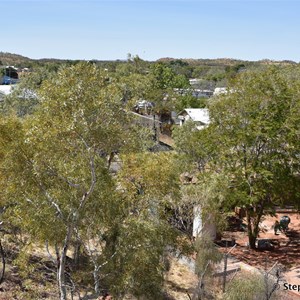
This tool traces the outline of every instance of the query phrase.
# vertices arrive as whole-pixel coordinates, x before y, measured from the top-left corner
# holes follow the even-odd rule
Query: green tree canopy
[[[165,205],[172,205],[171,197],[178,188],[176,173],[171,156],[143,153],[149,146],[148,142],[149,138],[148,131],[138,127],[127,111],[124,101],[124,84],[115,78],[108,80],[107,74],[92,64],[83,63],[61,69],[56,76],[44,81],[39,91],[39,106],[33,114],[24,119],[8,116],[0,120],[0,145],[4,146],[0,153],[0,181],[2,190],[1,199],[13,204],[7,212],[13,222],[24,229],[29,236],[37,242],[48,241],[49,245],[56,249],[57,273],[60,295],[60,299],[67,299],[66,256],[74,241],[78,242],[86,248],[92,266],[88,266],[94,276],[95,290],[98,294],[101,288],[108,287],[114,294],[119,296],[125,293],[148,296],[149,299],[157,298],[162,287],[164,266],[163,259],[166,246],[176,242],[174,232],[168,225],[166,217],[163,213]],[[115,157],[123,170],[116,176],[112,174],[111,166]],[[131,84],[128,102],[140,89]]]
[[[299,168],[300,164],[299,153],[299,126],[300,116],[299,111],[300,95],[299,90],[300,82],[299,77],[291,81],[291,74],[299,74],[299,70],[294,68],[283,69],[277,68],[271,68],[258,72],[245,72],[239,75],[227,94],[221,96],[214,101],[210,107],[210,126],[200,131],[192,130],[188,127],[179,129],[176,137],[178,148],[197,164],[198,169],[208,181],[216,173],[222,173],[227,187],[223,189],[223,194],[227,196],[223,206],[231,209],[235,206],[241,206],[245,208],[247,216],[249,242],[251,247],[255,248],[255,242],[259,232],[259,224],[262,216],[273,210],[276,205],[293,204],[299,203]]]
[[[190,87],[189,81],[186,76],[181,74],[177,75],[172,68],[167,65],[163,63],[159,62],[152,65],[150,71],[148,75],[150,79],[151,83],[151,88],[147,94],[147,99],[155,103],[155,109],[157,113],[161,115],[165,113],[169,114],[173,110],[175,109],[175,105],[179,96],[174,89],[180,88],[186,88]]]

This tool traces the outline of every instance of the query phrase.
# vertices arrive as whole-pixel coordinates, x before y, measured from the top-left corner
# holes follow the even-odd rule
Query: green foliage
[[[168,153],[155,154],[142,152],[148,147],[147,134],[136,126],[126,109],[125,96],[128,103],[134,98],[143,93],[143,84],[139,84],[140,74],[132,74],[133,83],[127,81],[122,77],[114,77],[107,81],[107,73],[88,62],[59,70],[58,75],[42,82],[39,92],[40,102],[33,114],[21,119],[14,116],[4,116],[0,122],[0,167],[1,201],[12,204],[7,211],[10,222],[19,227],[36,242],[48,241],[50,246],[58,249],[61,270],[63,255],[66,255],[65,249],[72,247],[72,242],[80,242],[90,260],[85,270],[97,269],[97,274],[101,288],[108,288],[115,295],[128,293],[153,299],[160,297],[163,284],[165,246],[178,245],[177,234],[169,225],[165,213],[166,207],[175,206],[179,192],[178,172],[172,155]],[[111,172],[111,164],[115,157],[122,167],[116,177]],[[87,273],[76,272],[76,280]],[[60,286],[64,286],[63,278],[59,280]]]
[[[232,79],[235,78],[240,71],[245,70],[245,64],[243,63],[238,63],[240,64],[236,64],[232,66],[226,66],[225,68],[226,76],[228,79]]]
[[[286,203],[296,203],[299,199],[299,180],[296,176],[300,165],[299,154],[299,125],[300,117],[298,108],[300,99],[299,88],[299,79],[291,81],[287,75],[298,71],[294,68],[288,69],[269,68],[260,72],[245,72],[241,74],[230,88],[231,92],[216,99],[210,106],[210,114],[211,122],[208,127],[200,131],[196,131],[186,127],[178,130],[174,137],[179,150],[195,162],[199,171],[208,175],[208,180],[212,182],[215,173],[222,173],[226,188],[221,190],[227,201],[223,201],[224,206],[231,210],[233,206],[244,206],[248,212],[248,228],[249,240],[251,247],[255,247],[255,242],[259,229],[258,225],[265,209]]]
[[[167,65],[163,63],[156,63],[151,66],[148,76],[150,80],[149,89],[145,98],[155,103],[155,109],[158,114],[170,113],[174,108],[176,103],[179,96],[174,90],[176,88],[186,88],[190,87],[189,81],[185,75],[178,75],[174,72],[172,68]]]
[[[54,67],[53,69],[49,66],[45,67],[43,67],[36,69],[32,72],[30,72],[22,77],[19,86],[22,88],[26,88],[26,89],[35,91],[41,86],[42,82],[51,77],[58,69],[58,67]]]
[[[175,163],[174,154],[166,152],[158,153],[149,153],[136,153],[122,157],[123,167],[120,174],[124,187],[129,195],[135,195],[138,191],[144,195],[142,196],[148,196],[153,198],[160,202],[163,197],[167,195],[174,199],[176,198],[176,194],[172,194],[175,191],[179,192],[179,188],[178,171]]]
[[[202,108],[206,107],[207,99],[205,98],[197,98],[190,94],[186,94],[188,95],[185,95],[177,97],[175,105],[175,108],[177,112],[181,112],[183,109],[188,108]]]
[[[113,234],[109,236],[111,247],[106,249],[106,254],[109,258],[116,250],[116,255],[106,267],[115,270],[117,274],[113,274],[107,278],[108,284],[118,296],[122,293],[129,293],[139,297],[143,295],[147,299],[160,299],[165,269],[165,263],[164,259],[165,255],[166,247],[175,247],[178,243],[185,244],[177,239],[179,233],[173,229],[167,221],[168,217],[166,213],[166,208],[175,206],[179,195],[178,172],[174,160],[173,155],[169,153],[137,153],[127,155],[122,157],[122,168],[118,175],[118,181],[120,185],[120,191],[125,211],[121,221],[117,219],[117,229]]]
[[[213,266],[218,263],[222,260],[222,254],[219,252],[211,238],[211,237],[204,235],[200,235],[202,236],[197,238],[195,244],[195,248],[197,252],[196,261],[195,260],[196,266],[196,272],[198,276],[202,276],[200,275],[205,271],[207,275],[211,275],[212,269],[213,271]]]
[[[33,113],[37,106],[39,102],[36,94],[32,91],[24,89],[21,89],[21,87],[17,87],[19,88],[9,95],[6,96],[2,104],[1,110],[1,114],[9,114],[14,113],[18,116],[21,117],[25,117],[25,116]]]
[[[204,77],[207,73],[209,69],[209,66],[198,66],[194,67],[194,68],[192,76],[195,78],[200,78]]]
[[[220,81],[225,78],[225,73],[223,69],[221,68],[210,68],[206,74],[205,79],[208,80],[215,82]]]
[[[236,91],[221,97],[210,109],[212,119],[211,134],[222,136],[221,143],[219,147],[222,151],[222,155],[219,159],[222,163],[224,168],[234,176],[234,180],[240,184],[233,184],[236,191],[244,191],[252,198],[251,202],[260,201],[267,196],[271,201],[270,205],[287,200],[292,201],[292,197],[290,197],[283,192],[282,185],[297,184],[290,163],[293,158],[296,165],[300,163],[295,156],[295,152],[290,150],[290,146],[285,143],[288,135],[292,140],[296,139],[289,127],[289,119],[292,115],[299,120],[299,115],[293,112],[300,98],[295,88],[299,83],[288,82],[282,75],[280,70],[272,69],[260,73],[242,74],[234,87]]]
[[[250,272],[243,272],[235,278],[230,283],[224,297],[225,300],[237,300],[241,299],[241,294],[243,299],[248,300],[262,300],[266,299],[266,289],[264,275]],[[269,300],[282,299],[280,294],[277,290],[272,296]],[[273,287],[274,282],[270,279],[269,285]]]
[[[137,55],[131,55],[129,52],[127,62],[117,62],[115,65],[114,69],[116,73],[122,76],[127,76],[131,74],[144,74],[144,75],[148,73],[149,65],[149,63],[143,60]],[[108,65],[110,66],[105,65],[110,69],[112,68],[112,64]]]
[[[152,64],[150,72],[152,76],[153,76],[155,81],[154,85],[157,89],[178,88],[185,88],[189,87],[189,82],[185,76],[183,75],[176,75],[176,74],[171,68],[166,65],[162,63],[157,63],[153,65]]]
[[[16,113],[17,116],[24,117],[27,115],[32,114],[36,109],[39,102],[39,97],[38,92],[42,82],[54,75],[53,70],[51,72],[46,68],[39,68],[32,72],[28,73],[22,77],[19,84],[15,85],[13,90],[11,94],[7,95],[4,99],[2,106],[1,112],[4,114]]]
[[[38,231],[33,233],[41,238],[53,239],[57,242],[61,240],[66,228],[64,224],[70,220],[80,204],[80,200],[89,189],[91,178],[91,160],[93,161],[98,179],[94,188],[96,197],[92,196],[90,201],[97,204],[100,199],[107,199],[108,191],[114,189],[108,174],[106,156],[119,151],[131,151],[137,148],[139,143],[130,132],[130,126],[129,118],[124,111],[120,102],[121,94],[117,86],[107,84],[105,78],[91,65],[83,64],[63,70],[59,74],[59,79],[54,78],[44,84],[40,92],[42,101],[38,111],[24,123],[23,158],[25,162],[24,171],[9,180],[13,182],[19,179],[19,185],[22,181],[25,189],[22,191],[25,202],[19,202],[32,212],[27,214],[30,229]],[[80,217],[88,215],[87,208],[93,208],[88,204]],[[61,214],[57,211],[56,204],[59,208]],[[57,89],[52,89],[54,83]],[[124,124],[128,124],[127,131]],[[104,153],[100,156],[96,153]]]
[[[244,276],[239,278],[239,277],[233,280],[228,287],[228,289],[225,295],[225,299],[228,300],[236,300],[240,299],[241,295],[243,295],[243,299],[247,300],[260,299],[265,299],[264,290],[264,285],[263,276],[255,274],[244,274]]]
[[[129,111],[136,105],[139,100],[148,99],[148,93],[151,91],[152,85],[150,78],[147,76],[135,73],[124,76],[123,77],[122,73],[116,72],[117,73],[112,75],[114,76],[112,80],[115,80],[121,90],[122,94],[122,101],[126,106]]]
[[[187,78],[191,78],[192,76],[193,71],[193,67],[189,66],[189,63],[185,61],[178,59],[177,59],[169,62],[169,65],[172,69],[177,75],[183,75]]]
[[[159,219],[155,220],[151,214],[144,209],[137,214],[128,218],[124,221],[124,225],[120,230],[118,237],[115,241],[117,251],[116,255],[113,259],[102,271],[107,274],[114,269],[114,273],[105,278],[105,281],[115,295],[132,294],[138,297],[144,296],[147,299],[160,299],[162,290],[165,270],[164,257],[166,244],[171,241],[170,236],[170,229],[167,223],[161,222]]]
[[[34,266],[33,266],[29,263],[30,257],[30,252],[28,251],[32,251],[32,247],[30,245],[26,245],[28,246],[22,248],[18,255],[16,259],[14,259],[13,264],[17,267],[19,272],[18,273],[19,275],[22,279],[23,280],[27,279],[34,270]]]

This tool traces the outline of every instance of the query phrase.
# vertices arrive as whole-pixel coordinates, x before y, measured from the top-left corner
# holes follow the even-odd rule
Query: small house
[[[201,129],[208,125],[210,122],[208,109],[204,108],[189,108],[184,110],[178,114],[179,124],[181,126],[186,122],[190,120],[191,121],[193,121],[196,125],[197,129]]]

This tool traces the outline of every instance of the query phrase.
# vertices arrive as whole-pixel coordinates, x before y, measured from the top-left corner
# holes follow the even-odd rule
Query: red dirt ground
[[[275,246],[273,250],[253,250],[248,248],[248,237],[246,232],[236,231],[237,232],[230,231],[226,231],[222,237],[228,239],[235,238],[237,245],[232,251],[231,254],[237,259],[259,269],[269,269],[277,262],[282,268],[284,277],[284,281],[293,284],[300,285],[300,214],[296,213],[286,212],[284,213],[277,213],[276,217],[266,216],[261,224],[261,232],[259,235],[258,239],[270,239],[274,242]],[[274,224],[276,220],[280,221],[280,216],[288,215],[291,220],[288,230],[286,234],[279,231],[277,236],[274,233]],[[296,292],[288,292],[290,299],[300,299],[300,294]],[[226,251],[224,247],[222,250]]]
[[[231,252],[235,257],[248,264],[260,268],[264,268],[266,264],[271,267],[276,261],[287,269],[294,267],[300,266],[300,214],[294,213],[279,213],[274,217],[269,216],[264,218],[263,222],[261,224],[262,231],[259,235],[259,239],[270,239],[277,244],[273,250],[252,250],[247,248],[248,238],[246,232],[225,232],[224,237],[227,238],[236,238],[237,247]],[[286,234],[281,232],[277,235],[274,234],[274,226],[275,220],[279,221],[281,216],[286,215],[290,216],[291,222],[289,225],[289,229]]]

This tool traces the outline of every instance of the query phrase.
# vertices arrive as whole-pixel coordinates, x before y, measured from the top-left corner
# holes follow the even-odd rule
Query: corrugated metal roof
[[[208,109],[204,108],[189,108],[187,109],[186,109],[179,114],[180,115],[188,114],[191,119],[195,122],[200,122],[204,124],[210,124],[209,113]]]

